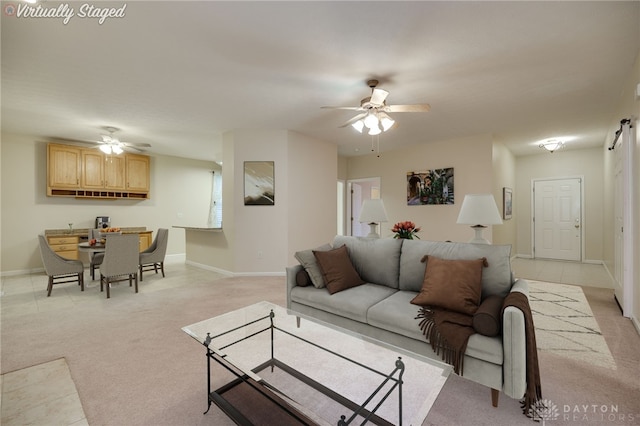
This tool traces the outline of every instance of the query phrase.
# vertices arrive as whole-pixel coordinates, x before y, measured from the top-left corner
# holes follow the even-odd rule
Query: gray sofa
[[[425,356],[438,359],[419,327],[416,316],[420,307],[409,302],[420,292],[424,278],[426,266],[421,260],[425,254],[443,259],[470,260],[486,257],[488,264],[482,273],[482,298],[495,294],[506,296],[508,292],[519,291],[528,296],[528,283],[522,279],[514,280],[511,270],[510,246],[394,239],[376,239],[336,236],[332,244],[334,248],[346,245],[353,266],[365,283],[333,294],[315,285],[298,286],[299,272],[304,268],[314,280],[318,265],[313,266],[313,250],[299,251],[295,256],[304,263],[287,268],[287,307],[292,310],[342,327]],[[463,377],[492,388],[492,404],[497,407],[499,390],[513,398],[522,398],[526,389],[525,332],[525,320],[522,312],[514,307],[506,307],[503,317],[502,332],[496,338],[474,333],[469,339],[464,358]],[[331,247],[327,245],[316,250],[326,250]]]

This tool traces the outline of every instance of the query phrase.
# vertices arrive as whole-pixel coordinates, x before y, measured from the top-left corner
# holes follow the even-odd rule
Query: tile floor
[[[34,425],[68,425],[79,426],[88,424],[68,368],[64,359],[58,359],[47,363],[0,375],[0,387],[2,392],[0,402],[0,422],[3,426]],[[46,298],[46,290],[47,277],[43,273],[27,275],[3,277],[0,282],[0,309],[2,316],[21,315],[53,309],[68,309],[80,304],[109,303],[104,297],[96,297],[94,287],[99,285],[97,281],[91,281],[86,271],[85,282],[88,291],[80,292],[70,284],[54,286],[55,297]],[[612,288],[612,278],[603,265],[556,261],[517,258],[511,263],[516,277],[568,284]],[[148,292],[181,285],[196,277],[201,280],[204,275],[211,279],[222,278],[220,274],[181,264],[171,264],[171,274],[164,279],[151,273],[145,276],[145,281],[155,281],[153,286],[146,287]],[[124,296],[127,289],[122,292],[112,290],[112,297]]]
[[[515,276],[534,280],[566,284],[570,284],[584,286],[606,288],[613,288],[613,279],[608,270],[601,264],[591,264],[575,262],[563,261],[517,258],[512,261],[512,268]]]

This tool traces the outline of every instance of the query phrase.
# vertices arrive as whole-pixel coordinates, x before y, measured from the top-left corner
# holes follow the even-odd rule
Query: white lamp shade
[[[364,126],[364,124],[363,120],[359,120],[353,123],[352,122],[352,127],[358,131],[360,133],[362,133]]]
[[[367,128],[372,129],[378,126],[379,121],[376,115],[372,113],[369,113],[364,119],[364,124]]]
[[[111,145],[107,144],[103,144],[99,146],[99,149],[106,154],[111,154],[112,150],[111,149]]]
[[[494,198],[492,194],[466,194],[457,220],[457,224],[478,225],[488,225],[503,224]]]
[[[390,129],[395,123],[395,121],[389,117],[386,117],[381,119],[381,124],[383,128],[384,131],[386,131]]]
[[[374,127],[369,130],[368,134],[373,136],[376,135],[380,134],[382,132],[379,127]]]
[[[388,220],[387,215],[382,199],[368,199],[363,202],[361,212],[358,220],[362,223],[374,223],[387,222]]]

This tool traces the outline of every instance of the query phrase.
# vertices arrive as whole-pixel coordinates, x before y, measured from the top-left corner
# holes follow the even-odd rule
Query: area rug
[[[616,365],[608,346],[593,315],[592,311],[581,287],[577,286],[529,280],[529,291],[530,301],[536,332],[537,345],[539,350],[582,361],[605,368],[616,369]]]

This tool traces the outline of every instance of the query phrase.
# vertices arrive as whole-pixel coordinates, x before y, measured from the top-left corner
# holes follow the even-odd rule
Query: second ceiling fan
[[[428,112],[430,109],[430,105],[426,104],[398,105],[386,105],[386,99],[390,92],[377,88],[379,82],[373,78],[366,83],[372,90],[371,96],[361,100],[360,106],[351,107],[324,106],[321,108],[363,111],[339,127],[345,127],[350,125],[362,134],[365,127],[368,129],[368,134],[374,136],[388,130],[394,126],[395,122],[388,113],[413,112]]]

